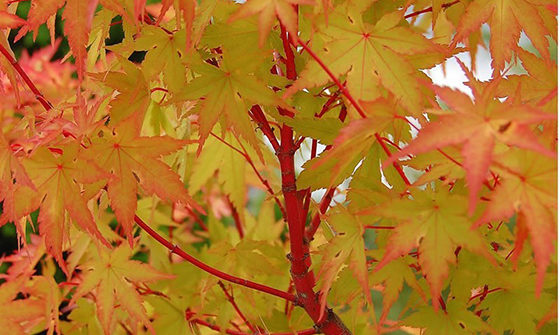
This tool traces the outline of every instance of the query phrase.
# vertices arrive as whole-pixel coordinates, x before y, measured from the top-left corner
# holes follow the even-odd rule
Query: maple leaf
[[[188,195],[183,183],[175,172],[159,159],[163,156],[176,151],[186,145],[186,141],[174,139],[168,136],[152,137],[139,136],[138,125],[139,121],[137,113],[133,115],[120,123],[114,128],[113,132],[95,140],[90,152],[102,168],[111,173],[107,187],[110,202],[118,221],[122,226],[126,235],[132,244],[132,230],[134,223],[134,217],[137,206],[137,195],[138,185],[139,183],[147,194],[154,194],[164,200],[174,202],[182,202],[190,205],[204,212]]]
[[[27,26],[21,29],[16,38],[16,40],[22,37],[30,30],[34,32],[34,37],[37,36],[39,26],[50,18],[54,18],[58,9],[66,3],[65,9],[62,16],[65,20],[65,25],[64,29],[70,48],[75,59],[79,81],[82,81],[85,70],[85,63],[87,56],[87,47],[92,20],[94,15],[98,0],[53,0],[41,1],[33,0],[31,6],[27,20]],[[53,22],[51,27],[54,29],[54,20]]]
[[[505,63],[511,59],[512,51],[516,50],[520,36],[521,29],[525,32],[535,47],[546,61],[550,57],[546,35],[552,35],[546,28],[542,17],[543,13],[538,11],[537,6],[530,1],[524,0],[512,0],[508,1],[498,0],[475,0],[468,6],[457,27],[457,33],[455,37],[455,41],[462,41],[474,31],[480,28],[482,23],[488,22],[490,29],[490,49],[495,77],[505,67]]]
[[[219,169],[219,182],[223,184],[224,190],[237,209],[243,209],[245,206],[247,188],[245,182],[245,170],[246,160],[240,153],[235,151],[224,143],[214,137],[210,137],[206,142],[193,168],[189,181],[190,194],[193,195],[200,190],[203,185],[213,176],[215,171]],[[228,135],[222,140],[236,148],[240,146],[232,144],[235,142],[234,136]]]
[[[307,162],[303,165],[304,169],[297,180],[298,188],[302,189],[310,187],[316,189],[327,186],[334,186],[338,185],[345,179],[349,177],[358,163],[365,155],[376,140],[374,136],[375,129],[383,124],[378,122],[372,118],[353,120],[346,126],[340,130],[339,135],[335,138],[332,149],[323,153],[318,157]]]
[[[12,14],[11,14],[3,10],[0,10],[0,28],[4,29],[5,28],[17,28],[25,24],[27,22],[16,15]]]
[[[506,79],[500,84],[499,91],[505,95],[514,95],[518,89],[523,94],[521,98],[524,102],[534,103],[537,106],[542,107],[546,112],[557,113],[557,89],[558,83],[557,70],[557,66],[554,64],[543,66],[541,59],[532,53],[519,48],[517,51],[517,57],[521,60],[523,67],[529,74],[523,75],[508,75]]]
[[[183,87],[186,79],[186,72],[185,67],[181,61],[182,48],[184,44],[185,34],[185,29],[174,34],[170,35],[159,28],[148,26],[143,29],[142,36],[135,40],[136,50],[148,50],[142,65],[144,70],[147,74],[147,78],[154,78],[162,71],[165,81],[171,92],[177,92]]]
[[[541,290],[546,269],[554,252],[554,242],[556,234],[557,198],[556,190],[557,184],[557,165],[553,159],[531,152],[518,150],[509,152],[500,156],[497,165],[503,179],[490,196],[490,200],[485,211],[475,224],[475,226],[495,220],[508,219],[516,212],[521,215],[518,225],[528,230],[535,257],[537,268],[537,294]],[[517,236],[516,244],[522,248],[526,235]]]
[[[397,259],[392,261],[377,271],[370,273],[370,279],[373,284],[383,283],[383,314],[388,313],[393,304],[397,301],[400,293],[403,289],[405,283],[419,293],[424,298],[422,289],[419,284],[414,273],[409,264],[414,263],[409,259],[403,258],[401,259]],[[374,256],[378,255],[382,257],[382,250],[376,250],[368,254]]]
[[[418,257],[422,270],[430,286],[433,307],[437,308],[439,299],[444,282],[449,272],[448,265],[456,262],[455,250],[460,246],[484,255],[488,255],[482,236],[477,232],[471,229],[471,223],[466,216],[466,204],[463,196],[450,194],[439,186],[434,192],[429,187],[424,191],[411,189],[411,199],[401,199],[393,201],[374,210],[374,212],[389,218],[403,220],[404,222],[395,228],[388,243],[384,257],[378,264],[374,271],[379,270],[394,259],[404,255],[414,248],[418,248]]]
[[[262,47],[272,28],[277,17],[289,33],[293,36],[297,36],[298,15],[297,14],[296,9],[298,5],[314,5],[316,0],[250,0],[241,5],[239,9],[228,18],[230,22],[247,17],[258,14],[259,18],[259,46]]]
[[[63,15],[65,22],[65,27],[64,27],[70,48],[75,59],[79,81],[82,81],[85,70],[85,63],[87,56],[87,52],[86,48],[88,43],[89,35],[93,18],[98,1],[99,0],[74,0],[70,1],[67,1]]]
[[[437,335],[460,334],[464,335],[478,333],[482,332],[487,333],[494,333],[489,325],[487,324],[479,317],[472,312],[466,309],[464,305],[458,302],[452,300],[447,305],[446,311],[440,310],[436,310],[426,307],[422,307],[417,311],[403,320],[403,324],[411,326],[425,328],[422,334],[429,335]]]
[[[347,89],[354,98],[364,100],[374,100],[381,96],[380,85],[385,87],[396,96],[400,103],[409,110],[417,112],[422,103],[422,96],[413,65],[407,59],[407,55],[443,51],[420,34],[397,24],[403,19],[401,13],[394,13],[383,16],[375,25],[363,22],[361,13],[350,10],[346,13],[337,12],[329,15],[329,22],[327,27],[322,27],[313,40],[322,50],[317,54],[335,76],[346,74]],[[285,93],[290,94],[305,87],[314,86],[327,83],[328,77],[324,70],[314,61],[309,61],[305,69],[301,72],[300,77]]]
[[[77,158],[79,150],[78,144],[67,144],[63,149],[52,150],[60,154],[56,156],[48,148],[41,147],[28,159],[24,160],[23,163],[38,191],[30,202],[40,204],[40,210],[38,220],[40,232],[45,238],[45,244],[48,251],[57,261],[63,270],[68,274],[62,254],[63,243],[65,238],[65,211],[83,229],[108,246],[108,243],[99,231],[93,219],[91,212],[87,206],[87,200],[82,195],[80,184],[91,183],[109,177],[101,169],[89,162]]]
[[[112,334],[112,329],[114,309],[117,303],[135,319],[143,324],[153,333],[155,333],[146,314],[146,310],[143,306],[141,297],[131,283],[136,284],[174,278],[174,276],[162,273],[148,265],[131,259],[131,250],[126,244],[122,244],[114,250],[103,249],[91,260],[83,265],[84,276],[80,285],[72,297],[71,303],[96,289],[97,316],[103,326],[105,334]]]
[[[500,281],[500,289],[488,295],[480,304],[481,309],[488,311],[489,316],[487,320],[488,324],[501,334],[508,330],[513,330],[513,333],[520,334],[538,334],[537,321],[540,321],[551,306],[556,306],[555,298],[549,293],[543,293],[538,299],[535,294],[535,287],[533,284],[535,277],[531,266],[526,266],[516,271],[505,273],[501,273],[498,277]],[[556,280],[551,286],[556,290]],[[528,310],[526,306],[532,306]],[[523,314],[518,312],[523,310]]]
[[[29,324],[38,319],[43,318],[45,311],[45,302],[39,299],[33,298],[18,299],[19,292],[25,290],[25,283],[23,277],[13,281],[3,283],[0,287],[0,313],[2,313],[2,318],[0,318],[0,329],[9,330],[10,334],[20,335],[29,334],[31,331]]]
[[[364,249],[363,228],[357,218],[340,207],[338,209],[334,209],[327,219],[328,223],[335,229],[336,233],[322,253],[322,263],[318,273],[320,290],[322,307],[326,306],[328,292],[337,275],[347,262],[360,285],[366,297],[370,296],[367,272],[366,259]]]
[[[180,99],[193,100],[204,98],[200,110],[199,118],[201,142],[205,140],[216,123],[221,116],[225,117],[225,124],[222,129],[233,128],[236,133],[246,139],[254,148],[258,148],[258,142],[252,124],[249,119],[248,111],[252,104],[258,104],[288,107],[284,101],[270,89],[253,73],[244,68],[247,60],[235,60],[229,57],[224,50],[224,59],[220,68],[203,63],[193,64],[192,69],[200,75],[190,82],[180,94]]]
[[[150,92],[148,84],[141,70],[134,64],[125,58],[117,56],[122,68],[123,72],[112,71],[107,73],[97,73],[89,75],[107,86],[112,88],[120,93],[110,102],[111,111],[110,112],[112,122],[117,123],[127,118],[134,113],[139,113],[142,119],[150,101]]]
[[[3,209],[0,215],[0,226],[9,221],[14,221],[25,215],[28,211],[15,201],[15,197],[16,189],[27,188],[31,193],[37,190],[27,174],[24,168],[14,154],[8,142],[0,131],[0,201],[3,201]],[[13,183],[15,179],[16,184]]]
[[[555,157],[555,152],[542,145],[530,127],[544,120],[556,118],[529,105],[521,103],[514,97],[510,97],[503,103],[498,100],[496,93],[500,78],[495,79],[487,83],[482,83],[476,80],[466,69],[463,64],[463,69],[470,78],[469,86],[473,91],[474,101],[467,95],[446,87],[433,86],[433,88],[440,98],[451,108],[452,112],[446,111],[430,110],[431,114],[440,115],[438,119],[429,123],[419,131],[418,136],[407,146],[384,162],[384,167],[407,155],[415,155],[451,145],[462,144],[463,166],[466,172],[466,178],[470,193],[469,202],[469,214],[473,213],[477,202],[478,192],[487,176],[488,170],[493,160],[494,146],[497,141],[508,145],[536,151],[544,155]]]

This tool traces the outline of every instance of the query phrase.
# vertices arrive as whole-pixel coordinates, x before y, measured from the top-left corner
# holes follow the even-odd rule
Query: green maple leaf
[[[538,299],[535,294],[534,277],[531,273],[533,267],[525,267],[515,272],[508,273],[501,276],[500,290],[488,294],[480,305],[480,309],[487,310],[489,317],[487,323],[500,333],[511,330],[516,334],[523,334],[532,335],[538,333],[536,327],[537,323],[549,310],[551,305],[555,304],[553,296],[548,293],[543,293]]]
[[[80,285],[72,297],[72,303],[81,297],[95,290],[96,294],[97,315],[106,334],[112,333],[111,329],[115,305],[119,304],[124,309],[135,319],[141,322],[149,329],[153,330],[139,294],[131,283],[137,284],[172,278],[175,277],[157,271],[150,266],[134,260],[130,260],[131,250],[126,244],[122,244],[118,248],[111,250],[104,249],[97,253],[95,258],[85,264],[82,269],[85,274]]]
[[[185,43],[185,29],[170,35],[158,27],[147,26],[142,29],[142,35],[134,41],[137,50],[148,50],[148,51],[142,64],[142,68],[145,73],[147,78],[154,78],[161,72],[163,72],[165,83],[171,92],[177,92],[184,86],[186,79],[186,69],[181,59]]]
[[[329,15],[329,22],[327,27],[323,26],[311,41],[320,45],[313,49],[319,49],[318,56],[336,76],[346,74],[346,80],[348,89],[354,98],[364,100],[374,100],[381,96],[380,86],[385,87],[396,96],[400,104],[412,111],[418,111],[423,99],[417,79],[416,69],[407,59],[407,55],[438,51],[438,47],[420,34],[402,26],[398,25],[402,18],[401,14],[397,12],[384,16],[374,25],[363,22],[360,13],[350,9],[347,14],[339,11]],[[305,69],[301,72],[300,77],[287,92],[294,92],[305,87],[314,86],[326,83],[328,79],[327,73],[313,60],[309,60]]]
[[[322,262],[318,274],[322,306],[326,306],[328,292],[340,271],[345,264],[351,269],[366,296],[369,301],[369,290],[363,233],[363,227],[356,217],[340,207],[337,209],[331,209],[332,212],[327,219],[328,224],[336,231],[336,235],[330,240],[328,246],[322,251]]]
[[[107,186],[110,202],[118,221],[122,226],[126,235],[132,242],[132,231],[134,218],[137,207],[137,199],[138,183],[146,193],[156,195],[163,200],[188,204],[203,212],[201,208],[192,201],[177,173],[173,172],[169,166],[161,161],[161,157],[181,149],[187,142],[175,139],[168,136],[150,137],[139,136],[138,123],[139,125],[138,114],[134,114],[130,117],[117,125],[112,132],[105,133],[104,137],[95,139],[90,154],[94,156],[99,164],[111,174]]]
[[[434,191],[428,187],[425,191],[411,190],[411,199],[402,199],[393,201],[373,211],[379,215],[404,221],[395,228],[390,238],[383,258],[374,271],[379,270],[394,259],[404,255],[414,248],[418,248],[418,258],[422,271],[430,285],[433,306],[437,307],[438,302],[444,282],[448,275],[449,265],[456,262],[455,250],[460,246],[484,255],[488,255],[483,238],[477,231],[471,230],[471,223],[466,216],[466,202],[463,196],[450,194],[441,187]]]
[[[428,307],[422,307],[417,311],[403,320],[403,324],[426,329],[421,333],[427,335],[472,334],[476,334],[480,332],[490,333],[494,333],[492,330],[482,319],[466,309],[464,305],[455,301],[450,301],[447,305],[446,311],[433,309]]]
[[[30,201],[34,204],[41,206],[38,219],[40,232],[45,238],[45,244],[49,252],[57,261],[63,270],[68,273],[62,253],[66,227],[65,212],[83,229],[102,242],[109,245],[98,229],[94,221],[92,214],[87,205],[87,199],[82,194],[81,184],[93,183],[100,180],[108,178],[107,174],[93,163],[78,158],[80,150],[77,142],[65,146],[61,151],[55,150],[51,151],[41,146],[29,159],[22,161],[31,179],[37,187],[38,191]]]
[[[365,155],[376,140],[374,136],[375,129],[379,124],[373,119],[364,119],[354,120],[340,130],[339,134],[334,141],[332,149],[324,152],[318,157],[307,162],[303,165],[304,169],[297,180],[298,188],[303,189],[309,187],[316,189],[328,186],[334,186],[338,185],[345,179],[349,177],[357,164]]]
[[[201,140],[205,140],[218,120],[223,117],[222,129],[233,129],[237,135],[246,139],[253,147],[258,148],[258,143],[253,126],[248,115],[248,111],[252,104],[257,104],[288,107],[265,83],[258,78],[252,70],[246,68],[246,60],[230,59],[226,54],[220,68],[203,63],[193,64],[192,69],[200,75],[190,82],[180,94],[180,98],[186,100],[202,100],[198,113],[199,117]]]
[[[376,271],[370,273],[370,279],[372,284],[378,284],[383,283],[383,314],[388,313],[393,304],[397,301],[405,283],[417,292],[424,298],[424,293],[417,280],[415,274],[409,265],[411,261],[410,257],[403,257],[405,258],[393,260],[382,268]],[[371,254],[382,256],[382,250],[376,250]]]
[[[193,195],[201,189],[204,184],[213,176],[216,170],[219,170],[219,182],[223,184],[224,190],[237,209],[241,210],[245,208],[247,186],[246,188],[245,170],[246,160],[240,153],[235,151],[214,137],[207,138],[207,140],[199,156],[194,165],[189,181],[190,194]],[[237,148],[238,146],[234,138],[231,134],[227,133],[223,140]]]

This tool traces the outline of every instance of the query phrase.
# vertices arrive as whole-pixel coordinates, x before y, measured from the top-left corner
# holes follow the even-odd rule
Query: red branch
[[[350,332],[335,313],[325,305],[323,309],[314,290],[315,282],[314,274],[309,269],[311,262],[308,245],[304,239],[306,213],[303,213],[303,206],[302,198],[298,196],[294,166],[295,143],[293,137],[293,129],[284,124],[281,129],[281,144],[276,153],[280,162],[282,185],[282,191],[285,199],[287,215],[286,219],[289,230],[290,254],[287,254],[291,264],[290,270],[297,296],[297,303],[304,308],[315,324],[317,329],[328,335],[343,335],[350,334]],[[297,76],[294,57],[285,28],[281,24],[281,36],[286,55],[286,77],[291,80],[295,80]]]
[[[161,244],[171,251],[184,259],[193,265],[210,274],[227,281],[259,291],[273,295],[291,301],[296,301],[296,297],[293,295],[283,291],[276,289],[228,274],[214,268],[200,261],[187,253],[179,247],[170,242],[161,235],[155,231],[136,215],[135,216],[134,220],[140,227]]]

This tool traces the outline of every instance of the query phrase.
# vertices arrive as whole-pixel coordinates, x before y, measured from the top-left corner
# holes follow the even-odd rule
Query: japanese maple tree
[[[15,228],[18,247],[0,258],[0,334],[331,334],[557,334],[557,3],[549,0],[345,0],[133,0],[4,0],[0,6],[0,226]],[[434,84],[425,70],[456,61],[466,79],[464,91]],[[14,48],[18,39],[34,39],[42,32],[52,44],[29,53]],[[475,66],[481,51],[488,50],[492,68],[490,80],[482,80]],[[67,50],[62,59],[54,57],[56,51]]]

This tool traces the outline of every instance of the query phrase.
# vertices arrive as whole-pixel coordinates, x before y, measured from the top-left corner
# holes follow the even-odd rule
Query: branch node
[[[290,185],[286,185],[282,186],[282,192],[285,193],[295,192],[297,189],[296,185],[294,184],[288,184]]]
[[[275,153],[279,158],[289,156],[293,156],[295,153],[295,149],[293,148],[289,148],[291,149],[283,150],[279,150]]]

